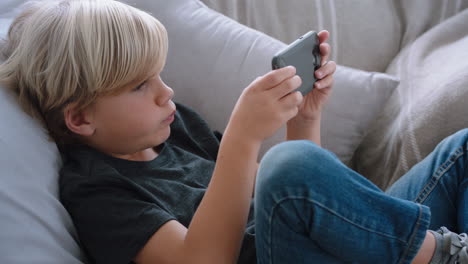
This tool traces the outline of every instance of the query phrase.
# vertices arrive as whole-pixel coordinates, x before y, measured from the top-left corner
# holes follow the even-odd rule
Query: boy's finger
[[[296,68],[293,66],[288,66],[283,68],[282,68],[271,71],[266,74],[258,79],[259,80],[256,80],[258,87],[263,90],[267,90],[272,88],[278,85],[288,78],[290,78],[296,74]]]
[[[315,72],[315,77],[319,79],[323,79],[325,77],[333,74],[336,70],[336,63],[333,61],[329,61],[324,65],[323,65],[316,71]]]
[[[298,91],[290,93],[289,94],[280,99],[279,104],[283,107],[285,107],[282,109],[286,110],[298,107],[303,101],[303,95]]]
[[[321,64],[322,66],[329,60],[331,48],[329,44],[327,43],[321,43],[319,47],[320,48],[321,60]]]
[[[327,77],[318,81],[314,84],[314,87],[318,89],[322,89],[327,87],[331,87],[333,85],[334,81],[333,76],[327,76]]]
[[[302,83],[300,76],[296,75],[292,77],[288,79],[287,79],[277,86],[271,89],[271,93],[272,92],[274,97],[279,99],[287,95],[292,92],[298,88],[299,88]]]
[[[329,37],[329,32],[327,30],[323,30],[321,31],[317,34],[319,39],[319,43],[323,43],[327,41]]]

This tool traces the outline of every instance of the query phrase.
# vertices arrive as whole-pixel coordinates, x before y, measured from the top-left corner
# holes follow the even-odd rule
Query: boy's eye
[[[139,90],[145,85],[146,81],[144,81],[144,82],[140,84],[133,89],[133,91],[138,91]]]

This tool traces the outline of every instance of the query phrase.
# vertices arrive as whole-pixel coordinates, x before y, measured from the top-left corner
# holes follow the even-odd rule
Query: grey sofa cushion
[[[0,242],[0,263],[35,263],[82,263],[84,257],[79,246],[75,230],[69,215],[58,199],[58,186],[57,182],[60,159],[55,143],[48,141],[48,136],[42,127],[22,111],[14,99],[4,88],[0,86],[0,118],[2,122],[0,129],[0,222],[1,229]]]

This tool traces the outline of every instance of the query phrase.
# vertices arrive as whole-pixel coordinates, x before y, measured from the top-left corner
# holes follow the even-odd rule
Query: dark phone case
[[[296,74],[300,76],[302,80],[302,85],[295,91],[299,91],[304,95],[310,92],[313,88],[316,79],[314,73],[320,66],[321,57],[320,54],[318,37],[316,32],[310,31],[298,39],[293,42],[274,56],[272,60],[272,68],[277,69],[291,65],[296,68]]]

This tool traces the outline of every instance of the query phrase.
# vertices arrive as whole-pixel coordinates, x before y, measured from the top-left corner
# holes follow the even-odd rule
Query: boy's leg
[[[431,223],[429,229],[436,230],[445,225],[449,230],[459,233],[468,232],[468,206],[467,202],[468,194],[467,164],[468,160],[467,149],[468,133],[468,129],[464,129],[448,137],[438,144],[434,151],[414,167],[387,190],[387,194],[404,199],[410,200],[430,207],[431,211]]]
[[[429,208],[416,203],[387,195],[368,180],[345,166],[331,153],[308,141],[289,141],[276,146],[267,153],[261,162],[257,178],[255,201],[257,257],[260,264],[287,263],[384,263],[409,263],[417,253],[426,233],[430,218]]]

